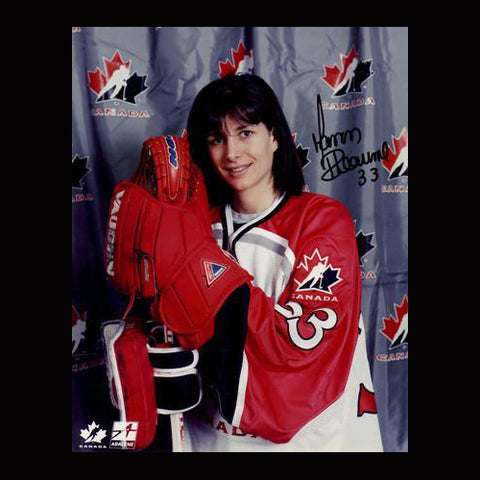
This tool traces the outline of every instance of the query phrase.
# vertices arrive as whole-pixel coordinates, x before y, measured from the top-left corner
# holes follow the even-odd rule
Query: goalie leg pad
[[[195,408],[200,402],[202,398],[202,389],[201,378],[196,368],[199,356],[197,350],[185,350],[180,347],[169,347],[165,344],[160,344],[153,347],[148,347],[150,361],[153,367],[157,405],[157,413],[167,415],[184,412]]]
[[[152,442],[155,436],[157,420],[154,377],[147,350],[147,338],[139,320],[132,319],[128,321],[113,321],[104,323],[102,330],[103,340],[106,353],[106,365],[112,403],[119,411],[119,420],[127,422],[138,422],[136,443],[135,448],[140,450],[148,447]]]

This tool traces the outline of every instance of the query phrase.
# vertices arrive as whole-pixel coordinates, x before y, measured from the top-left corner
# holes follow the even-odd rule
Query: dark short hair
[[[277,98],[270,86],[259,76],[251,74],[233,75],[212,81],[198,93],[192,105],[187,124],[187,132],[193,160],[203,172],[211,205],[220,205],[231,201],[230,189],[217,174],[210,159],[207,142],[209,134],[221,132],[226,116],[230,116],[238,121],[245,121],[250,124],[264,123],[269,130],[273,129],[274,137],[279,145],[274,154],[272,169],[275,189],[290,195],[300,195],[304,184],[303,171],[289,127]]]

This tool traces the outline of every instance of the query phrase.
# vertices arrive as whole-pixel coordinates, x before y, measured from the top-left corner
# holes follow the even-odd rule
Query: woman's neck
[[[272,205],[278,196],[278,192],[273,189],[270,191],[262,191],[261,193],[249,192],[236,192],[232,203],[232,207],[236,212],[244,214],[252,214],[262,212]]]

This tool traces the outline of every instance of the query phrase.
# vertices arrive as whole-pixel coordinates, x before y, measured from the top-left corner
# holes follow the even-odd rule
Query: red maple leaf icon
[[[105,75],[98,66],[94,72],[88,71],[89,87],[97,94],[103,89],[110,79],[115,71],[117,71],[122,66],[128,69],[130,67],[131,61],[124,62],[118,50],[116,50],[112,58],[109,60],[103,57],[104,66],[105,70]]]
[[[231,49],[232,55],[233,63],[228,59],[224,62],[219,61],[219,67],[220,71],[217,77],[223,78],[227,76],[234,75],[237,73],[245,73],[253,68],[253,50],[247,51],[245,46],[243,42],[239,42],[237,50]]]
[[[388,157],[381,162],[384,167],[390,174],[389,178],[397,178],[404,174],[405,176],[408,168],[408,131],[404,126],[399,136],[399,137],[392,136],[393,144],[393,149],[388,147]]]
[[[391,342],[390,348],[393,348],[407,342],[408,336],[408,299],[406,295],[404,295],[401,305],[394,304],[396,318],[391,315],[387,318],[383,318],[383,322],[384,328],[379,331]]]
[[[322,78],[328,85],[335,89],[345,80],[345,77],[349,71],[349,67],[354,61],[354,59],[359,59],[359,54],[355,51],[355,47],[353,45],[347,57],[341,53],[340,57],[342,68],[340,69],[337,65],[331,66],[324,66],[325,74]]]

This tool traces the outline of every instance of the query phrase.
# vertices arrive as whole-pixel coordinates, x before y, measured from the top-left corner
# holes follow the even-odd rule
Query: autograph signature
[[[338,148],[339,144],[344,145],[347,141],[352,142],[360,143],[362,138],[361,130],[357,127],[337,132],[331,135],[325,135],[325,123],[321,98],[319,94],[317,96],[317,109],[318,137],[312,132],[313,141],[316,152],[320,154],[320,164],[324,171],[321,177],[323,181],[330,181],[335,179],[344,174],[354,170],[359,167],[384,160],[388,157],[389,153],[388,143],[384,141],[380,149],[372,152],[361,153],[361,155],[346,156],[344,149]],[[361,168],[360,175],[359,185],[363,186],[366,182],[365,171]],[[378,180],[378,172],[377,168],[370,168],[374,176],[373,181]]]

